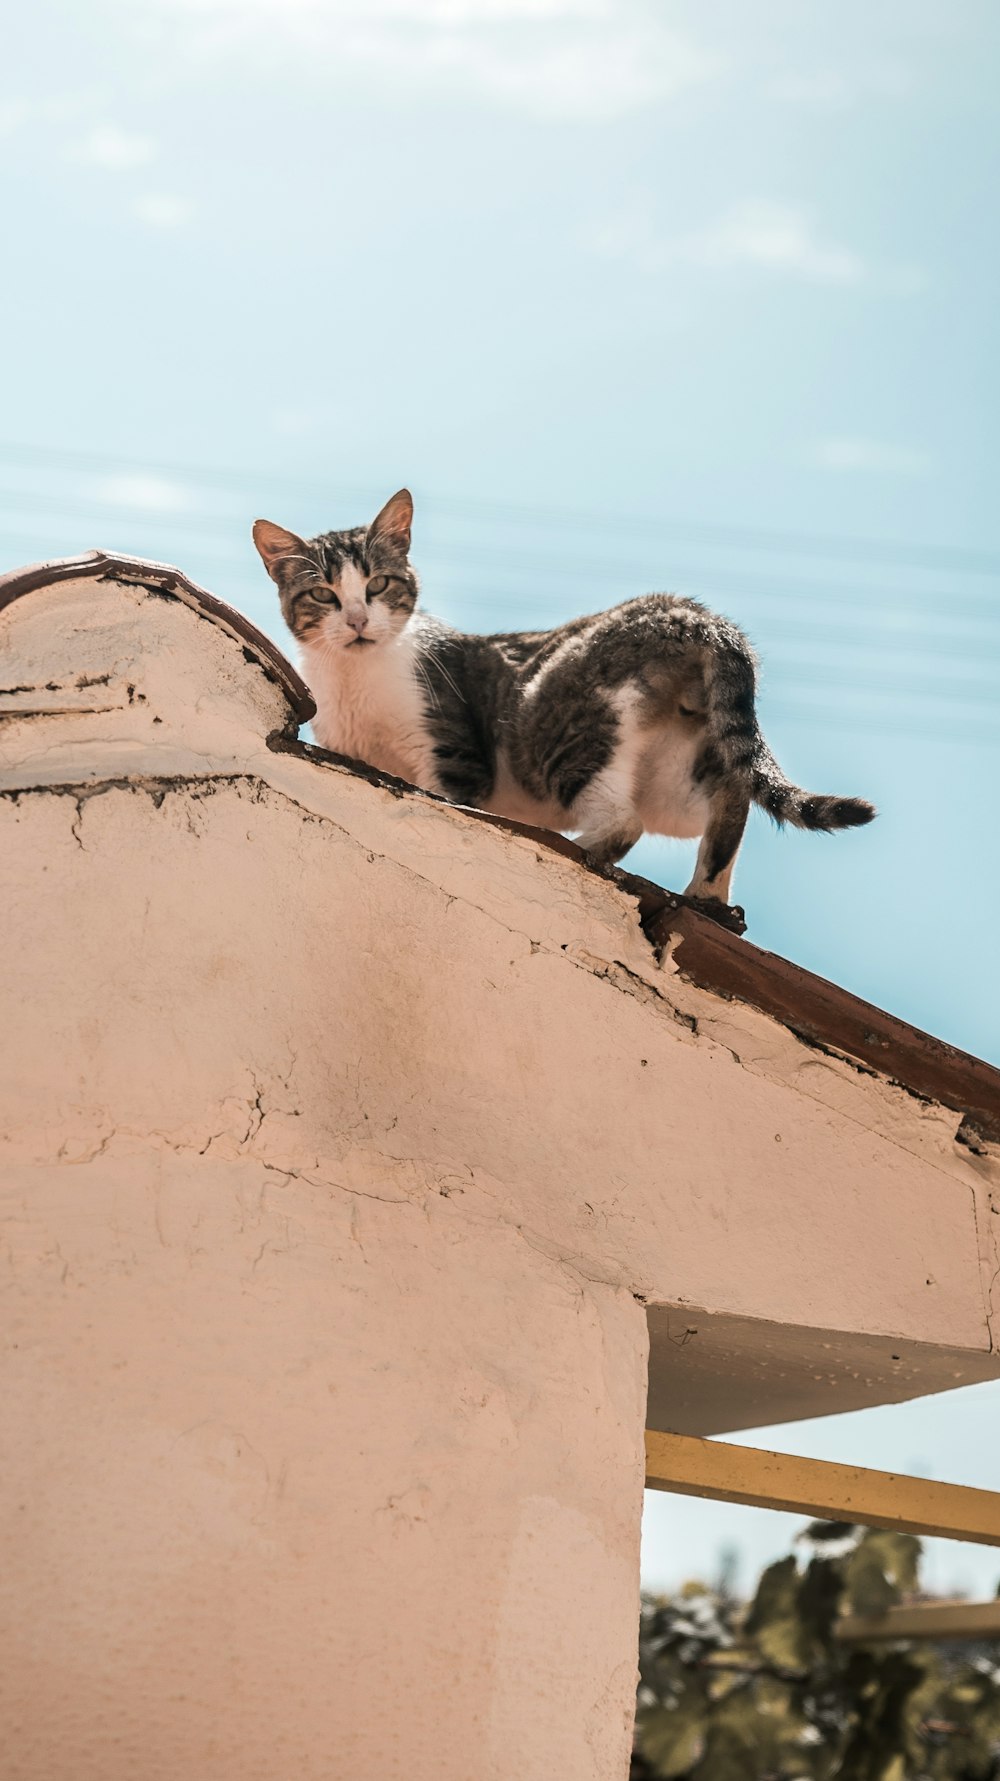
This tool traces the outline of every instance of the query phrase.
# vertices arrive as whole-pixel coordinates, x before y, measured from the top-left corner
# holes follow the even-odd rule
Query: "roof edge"
[[[659,958],[668,950],[681,978],[727,1000],[740,1001],[775,1019],[805,1044],[842,1055],[916,1096],[945,1106],[962,1116],[957,1139],[975,1153],[981,1149],[978,1138],[1000,1143],[1000,1069],[889,1014],[838,985],[742,938],[747,924],[740,906],[708,905],[616,867],[602,872],[589,864],[581,847],[565,836],[462,805],[463,813],[492,827],[532,840],[535,844],[563,856],[636,900],[642,929]],[[455,808],[450,802],[359,761],[321,747],[275,735],[268,740],[270,749],[350,772],[398,795],[416,795]]]
[[[175,597],[201,612],[243,644],[248,657],[283,689],[298,724],[310,721],[317,708],[307,686],[276,644],[235,608],[205,590],[172,565],[97,549],[72,557],[49,560],[16,568],[0,576],[0,612],[23,596],[66,580],[87,579],[118,582],[142,586],[162,597]]]
[[[669,951],[681,977],[698,987],[749,1005],[777,1020],[808,1045],[842,1054],[921,1099],[933,1101],[963,1115],[956,1139],[975,1153],[982,1150],[978,1138],[1000,1141],[1000,1069],[915,1027],[812,972],[734,935],[695,910],[665,908],[643,923],[647,935],[661,951]]]

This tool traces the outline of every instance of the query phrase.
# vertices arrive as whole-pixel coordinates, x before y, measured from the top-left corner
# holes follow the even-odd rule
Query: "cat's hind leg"
[[[731,782],[716,790],[712,797],[708,821],[700,842],[694,874],[685,894],[692,897],[729,902],[731,878],[737,854],[742,840],[751,801],[749,787]]]
[[[602,870],[614,865],[639,841],[643,833],[643,824],[633,805],[631,765],[613,763],[596,775],[577,800],[574,810],[574,825],[578,830],[576,838],[590,865]]]

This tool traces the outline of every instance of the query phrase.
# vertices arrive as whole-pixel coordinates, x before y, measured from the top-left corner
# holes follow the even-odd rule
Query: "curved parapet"
[[[272,641],[240,614],[167,565],[96,551],[72,558],[34,565],[0,576],[0,785],[15,785],[23,776],[42,783],[60,778],[68,762],[81,761],[88,779],[117,763],[140,773],[147,758],[160,772],[200,762],[215,770],[244,758],[272,731],[291,735],[316,709],[304,684]],[[191,630],[191,615],[206,622],[196,633]]]

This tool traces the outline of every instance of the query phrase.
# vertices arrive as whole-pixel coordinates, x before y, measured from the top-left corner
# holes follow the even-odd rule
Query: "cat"
[[[764,741],[755,715],[756,663],[750,643],[736,626],[685,596],[654,592],[545,631],[478,635],[461,633],[417,609],[418,581],[409,559],[413,505],[409,491],[399,490],[369,525],[304,539],[266,520],[254,523],[253,540],[279,592],[284,617],[300,647],[303,671],[318,706],[313,728],[319,743],[464,805],[551,830],[574,832],[590,864],[607,871],[646,833],[701,839],[688,896],[728,903],[732,871],[752,802],[778,822],[825,832],[865,824],[877,813],[865,799],[807,793],[787,780]]]

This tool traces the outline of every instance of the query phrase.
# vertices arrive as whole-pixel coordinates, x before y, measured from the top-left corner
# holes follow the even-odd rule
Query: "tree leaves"
[[[655,1775],[666,1778],[685,1776],[697,1767],[704,1753],[709,1719],[707,1704],[692,1689],[690,1698],[683,1699],[670,1709],[653,1708],[643,1716],[641,1747],[644,1755],[653,1764]]]
[[[641,1674],[636,1773],[678,1781],[1000,1781],[1000,1653],[989,1647],[914,1648],[903,1643],[847,1647],[833,1637],[839,1612],[879,1613],[916,1588],[920,1546],[914,1537],[888,1530],[862,1531],[842,1523],[813,1523],[799,1541],[808,1563],[790,1556],[767,1568],[748,1607],[699,1586],[689,1586],[678,1599],[644,1602],[640,1635]]]
[[[901,1594],[915,1587],[921,1542],[915,1536],[885,1530],[871,1530],[857,1544],[847,1561],[845,1576],[850,1611],[862,1615],[879,1614],[900,1600]]]

